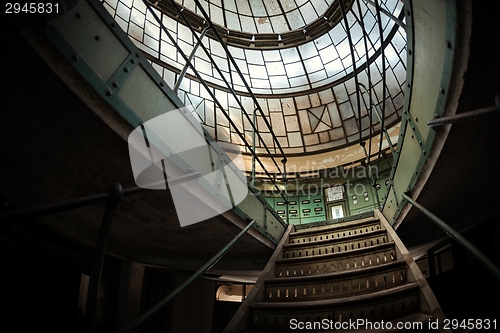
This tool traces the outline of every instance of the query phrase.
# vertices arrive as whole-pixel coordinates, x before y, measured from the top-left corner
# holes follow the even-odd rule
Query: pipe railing
[[[10,212],[0,215],[0,222],[4,222],[9,221],[25,219],[38,218],[43,216],[79,208],[92,205],[93,204],[106,202],[111,193],[107,192],[69,200],[53,204],[43,205],[38,207]],[[195,179],[201,176],[201,172],[194,172],[178,177],[169,179],[167,184],[166,180],[162,180],[143,185],[143,187],[135,186],[123,189],[123,197],[126,197],[141,193],[149,189],[160,188],[164,188],[165,184],[170,185],[170,186]]]
[[[378,10],[388,17],[401,27],[406,30],[406,24],[401,20],[385,9],[378,6],[374,1],[370,0],[363,0],[366,1],[364,2],[373,6]]]
[[[497,93],[495,97],[495,105],[478,109],[471,111],[450,116],[438,118],[428,121],[427,124],[429,127],[433,127],[446,125],[468,121],[477,119],[494,114],[500,115],[500,93]]]
[[[102,220],[96,244],[87,297],[85,328],[85,333],[94,333],[96,328],[98,293],[106,251],[108,241],[114,214],[121,203],[124,197],[135,195],[152,188],[178,184],[193,179],[198,178],[201,174],[198,172],[188,174],[170,179],[155,182],[148,184],[149,188],[145,188],[136,186],[125,189],[119,183],[111,185],[106,193],[103,193],[70,200],[48,205],[41,206],[31,209],[26,209],[7,213],[0,215],[0,222],[31,219],[70,210],[84,207],[99,203],[105,203],[105,211]]]
[[[369,105],[372,106],[379,121],[380,123],[382,117],[379,110],[377,105],[373,102],[371,95],[366,87],[363,83],[359,83],[359,85],[358,85],[363,91],[369,95]],[[383,131],[389,146],[390,147],[393,154],[395,154],[395,151],[389,134],[386,128],[385,127],[380,129]]]
[[[203,39],[210,28],[211,27],[205,27],[202,31],[195,46],[191,52],[188,58],[190,63],[191,62],[198,49],[201,44]],[[186,63],[186,64],[182,70],[173,89],[176,94],[177,94],[182,81],[186,74],[188,69],[188,63]]]
[[[496,279],[500,282],[500,269],[487,257],[480,251],[471,243],[456,231],[443,221],[424,207],[418,203],[405,193],[403,193],[402,196],[406,201],[418,209],[447,234],[454,240],[463,247],[485,267],[489,271],[493,274]]]
[[[201,46],[205,53],[231,93],[240,107],[243,113],[252,126],[253,130],[257,131],[257,134],[264,145],[264,147],[269,155],[272,155],[269,149],[258,132],[254,121],[251,121],[250,117],[238,97],[232,86],[226,79],[217,63],[213,59],[211,54],[201,41],[202,38],[196,34],[197,31],[192,26],[175,0],[170,0],[170,1],[178,13],[197,41],[196,46]],[[205,18],[208,25],[203,29],[202,33],[211,29],[213,30],[215,35],[219,37],[218,40],[224,49],[226,54],[234,67],[253,101],[256,106],[256,110],[258,110],[269,130],[271,130],[271,126],[268,121],[260,105],[234,59],[228,49],[222,38],[211,21],[209,16],[205,14]],[[270,131],[272,135],[274,143],[277,145],[283,157],[286,157],[280,143],[274,133]],[[201,5],[196,1],[197,4],[202,12],[206,13]],[[275,166],[280,170],[276,162]],[[177,43],[173,44],[177,47]],[[147,2],[147,0],[142,1]]]
[[[256,223],[256,220],[254,219],[220,251],[213,257],[208,262],[192,275],[188,279],[155,305],[130,324],[123,329],[118,332],[120,333],[129,333],[135,330],[181,293],[190,285],[214,266],[235,243]]]
[[[201,47],[210,61],[214,69],[216,70],[223,81],[240,107],[243,115],[247,118],[252,127],[253,132],[257,136],[267,153],[271,158],[278,172],[286,182],[286,165],[287,159],[284,152],[267,119],[257,99],[245,79],[236,62],[230,53],[222,38],[199,2],[195,0],[196,4],[206,19],[208,25],[202,31],[202,36],[198,36],[196,29],[193,28],[189,21],[185,16],[182,10],[174,0],[171,0],[172,4],[197,41],[196,48]],[[232,86],[227,80],[210,53],[202,42],[203,31],[212,30],[225,52],[229,60],[237,72],[240,78],[251,97],[256,107],[254,111],[258,110],[264,122],[272,135],[273,141],[281,153],[283,166],[283,171],[276,161],[274,155],[266,145],[256,126],[256,124],[245,109]],[[256,139],[250,144],[218,100],[212,91],[191,62],[194,52],[188,57],[182,50],[156,13],[153,9],[153,5],[147,0],[143,0],[146,7],[160,26],[160,27],[170,40],[186,63],[183,72],[185,73],[188,67],[191,69],[198,80],[204,87],[218,108],[227,119],[230,124],[252,156],[253,162],[257,161],[259,165],[281,195],[284,200],[288,200],[287,195],[282,193],[274,178],[269,172],[257,154],[254,146]],[[181,76],[176,83],[180,85]]]
[[[385,48],[383,46],[383,30],[381,18],[381,13],[379,4],[378,0],[375,0],[376,15],[376,19],[379,30],[380,42],[381,48],[382,81],[382,85],[383,89],[382,96],[381,121],[380,120],[381,128],[385,128],[385,110],[386,96],[387,92],[386,85]],[[380,159],[382,150],[383,134],[381,131],[380,136],[379,147],[377,157],[377,170],[379,167]]]
[[[385,10],[379,5],[378,0],[373,1],[365,0],[366,3],[369,3],[375,7],[380,39],[380,49],[382,60],[382,82],[383,87],[382,108],[381,113],[372,99],[372,85],[369,83],[369,89],[362,83],[358,81],[358,74],[356,68],[356,64],[354,56],[354,49],[348,23],[346,11],[342,2],[340,6],[343,17],[352,58],[355,86],[363,89],[369,95],[368,114],[370,123],[369,128],[370,132],[369,139],[369,152],[366,148],[366,142],[362,140],[362,130],[360,101],[361,99],[359,89],[356,89],[356,96],[358,109],[359,131],[359,144],[363,149],[366,159],[367,164],[370,165],[372,144],[372,129],[373,131],[372,117],[373,109],[375,109],[375,113],[381,125],[380,141],[377,153],[377,170],[379,165],[380,157],[382,150],[382,134],[385,134],[386,138],[393,153],[395,153],[390,137],[384,125],[385,115],[386,84],[385,63],[385,55],[383,41],[383,31],[380,14],[381,12],[388,16],[399,25],[405,28],[405,25],[397,18]],[[367,34],[362,17],[360,3],[358,0],[357,5],[359,16],[358,18],[353,11],[353,15],[360,25],[362,30],[365,49],[367,51]],[[369,167],[369,178],[375,188],[378,177],[373,175]],[[377,204],[377,208],[381,209],[380,204],[380,199],[377,191],[375,191]],[[368,82],[371,83],[371,78],[370,67],[367,65],[367,72]],[[371,47],[375,47],[370,39]],[[368,63],[368,53],[366,53],[367,61]]]
[[[358,86],[358,76],[356,63],[355,52],[352,38],[347,16],[345,5],[343,1],[340,1],[340,7],[342,14],[347,35],[351,58],[354,76],[355,86]],[[362,141],[361,109],[360,96],[359,90],[356,89],[356,99],[358,112],[359,130],[359,145]],[[381,43],[381,49],[383,49],[382,41]],[[383,39],[381,37],[381,42]]]
[[[366,149],[366,143],[367,142],[363,141],[359,144],[362,146],[367,162],[368,168],[368,173],[369,179],[371,182],[372,188],[375,188],[378,180],[378,173],[377,171],[377,176],[374,176],[372,172],[370,162],[370,158],[369,154]],[[380,202],[380,198],[377,189],[375,189],[375,195],[376,199],[377,209],[381,209]]]
[[[32,219],[88,206],[99,203],[105,203],[105,208],[96,244],[93,264],[91,273],[87,298],[85,328],[85,333],[91,333],[95,332],[96,326],[98,293],[108,241],[114,214],[122,202],[124,197],[135,195],[156,187],[172,186],[198,177],[202,174],[198,172],[188,174],[170,179],[154,182],[147,185],[148,188],[136,186],[124,189],[122,188],[121,184],[117,183],[110,186],[107,192],[103,193],[70,200],[48,205],[41,206],[31,209],[26,209],[7,213],[0,215],[0,222]],[[192,283],[215,265],[236,242],[251,228],[255,225],[256,220],[254,219],[243,229],[221,250],[187,280],[161,301],[145,313],[134,322],[125,328],[122,332],[131,332],[154,314],[183,291]]]

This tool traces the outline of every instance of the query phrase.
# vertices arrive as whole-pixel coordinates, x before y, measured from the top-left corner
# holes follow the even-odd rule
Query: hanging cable
[[[355,86],[358,87],[358,79],[357,75],[358,75],[356,67],[356,62],[353,45],[351,33],[349,27],[344,1],[340,1],[340,6],[344,21],[346,33],[347,33],[348,40],[351,53],[351,57],[353,69],[353,73],[355,82]],[[361,113],[360,96],[359,91],[360,90],[356,89],[356,97],[358,110],[359,132],[359,143],[361,146],[362,138]]]
[[[386,90],[386,82],[385,59],[385,54],[383,42],[383,31],[381,19],[379,3],[378,0],[375,0],[375,4],[377,20],[378,24],[380,39],[381,56],[382,66],[382,85],[383,91],[382,96],[382,103],[381,128],[380,135],[379,150],[377,156],[377,169],[379,168],[381,152],[382,152],[383,134],[383,130],[382,130],[385,126],[385,112]]]

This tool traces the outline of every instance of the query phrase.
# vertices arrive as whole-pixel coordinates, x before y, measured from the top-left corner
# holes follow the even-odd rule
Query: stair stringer
[[[295,229],[294,225],[290,224],[283,235],[279,243],[275,249],[270,259],[250,292],[228,324],[222,333],[234,333],[246,331],[250,328],[250,311],[251,313],[250,305],[255,302],[264,301],[265,299],[265,280],[268,278],[272,278],[276,276],[276,259],[284,257],[283,256],[284,245],[288,243],[290,233],[296,230]]]
[[[395,243],[396,259],[403,259],[406,261],[407,269],[407,281],[417,283],[419,287],[420,312],[430,314],[434,320],[437,320],[439,324],[439,331],[442,332],[444,331],[442,327],[445,317],[437,299],[420,269],[413,259],[409,252],[393,228],[389,223],[385,217],[379,210],[374,210],[375,217],[379,218],[382,228],[386,229],[389,239]]]

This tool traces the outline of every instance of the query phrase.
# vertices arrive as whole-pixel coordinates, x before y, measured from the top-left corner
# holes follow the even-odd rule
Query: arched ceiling
[[[380,111],[384,110],[386,128],[399,123],[403,107],[406,72],[406,32],[382,13],[381,18],[383,37],[381,44],[375,7],[364,0],[344,1],[348,29],[343,16],[339,14],[340,2],[321,0],[268,1],[226,0],[199,1],[220,32],[244,79],[255,95],[264,113],[256,116],[257,129],[262,139],[256,142],[257,152],[266,155],[265,144],[273,154],[278,154],[277,141],[287,155],[307,155],[344,148],[370,136],[380,130],[380,122],[374,113],[369,117],[370,104],[368,92],[356,87],[354,73],[360,83],[371,89],[371,99]],[[236,128],[243,134],[248,142],[252,142],[252,128],[250,121],[255,105],[236,69],[227,56],[221,44],[209,32],[202,42],[209,55],[200,47],[192,58],[192,63],[225,110],[220,109],[190,69],[180,85],[178,95],[196,114],[209,133],[218,141],[239,144],[243,152],[248,152]],[[180,8],[199,34],[207,24],[192,0],[162,0],[154,3],[154,11],[161,19],[163,28],[147,10],[142,0],[100,0],[122,28],[147,55],[160,75],[173,88],[185,63],[175,44],[188,56],[195,47],[196,39],[184,22],[176,7]],[[300,32],[301,38],[287,44],[260,45],[256,42],[265,37],[269,40]],[[396,16],[400,16],[404,5],[398,0],[379,1],[381,7]],[[383,102],[383,67],[385,67],[386,98]],[[328,29],[316,28],[317,22],[328,23]],[[229,115],[234,125],[230,124],[224,113]],[[230,92],[230,88],[236,92],[236,99]],[[386,57],[382,60],[381,45]],[[241,111],[242,104],[249,118]],[[225,86],[224,78],[231,86]],[[348,41],[349,30],[352,44]]]

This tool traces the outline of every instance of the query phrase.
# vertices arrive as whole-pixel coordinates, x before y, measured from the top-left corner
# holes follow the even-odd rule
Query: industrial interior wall
[[[319,173],[319,177],[299,179],[290,179],[286,187],[286,192],[289,201],[288,210],[288,216],[291,224],[304,224],[318,222],[333,218],[330,210],[331,206],[343,205],[344,216],[352,216],[372,211],[380,204],[384,202],[387,192],[392,164],[392,155],[377,163],[373,163],[369,166],[361,165],[350,168],[339,167],[332,169],[323,170]],[[259,184],[262,194],[272,208],[285,220],[287,216],[285,202],[280,192],[276,191],[271,185]],[[329,201],[325,193],[326,188],[341,186],[342,192],[342,198]],[[376,180],[373,187],[372,175]]]

